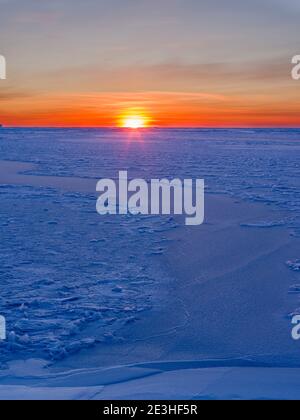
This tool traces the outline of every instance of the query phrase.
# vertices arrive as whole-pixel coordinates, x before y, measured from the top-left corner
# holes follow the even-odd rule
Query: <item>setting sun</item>
[[[125,117],[121,125],[123,128],[127,128],[134,129],[145,128],[147,125],[147,121],[145,117],[139,116],[131,116],[129,117]]]

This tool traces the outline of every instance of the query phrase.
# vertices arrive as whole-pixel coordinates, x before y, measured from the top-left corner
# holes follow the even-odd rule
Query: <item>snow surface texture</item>
[[[120,364],[117,359],[102,359],[101,348],[129,351],[127,345],[138,347],[134,362],[150,362],[159,358],[157,348],[139,347],[137,343],[145,341],[140,323],[147,318],[150,324],[155,315],[172,297],[172,290],[163,291],[164,287],[172,283],[174,274],[166,269],[162,260],[186,232],[178,220],[172,217],[118,216],[100,217],[96,212],[95,184],[99,178],[117,178],[119,170],[127,170],[131,178],[205,178],[208,195],[220,196],[227,195],[240,202],[269,206],[269,210],[257,218],[254,213],[233,222],[243,238],[266,237],[274,244],[273,252],[286,244],[279,241],[280,237],[291,236],[286,251],[280,254],[283,276],[291,280],[281,279],[288,301],[287,306],[279,305],[275,315],[287,333],[284,345],[276,342],[274,353],[287,366],[291,351],[290,367],[299,366],[300,359],[294,350],[300,345],[290,342],[290,317],[298,313],[299,275],[300,201],[299,130],[149,130],[134,134],[119,130],[46,130],[0,129],[0,191],[1,201],[0,224],[1,233],[0,252],[0,314],[7,318],[8,340],[0,344],[0,361],[4,370],[13,361],[30,358],[43,359],[49,364],[63,361],[79,369],[88,362],[73,358],[81,353],[94,356],[92,362],[113,365]],[[199,325],[198,338],[202,342],[189,346],[188,359],[199,360],[210,355],[231,356],[231,347],[208,341],[201,328],[201,320],[186,303],[182,317],[179,310],[185,298],[178,298],[168,316],[168,334],[175,335],[190,325]],[[60,385],[66,388],[66,398],[91,398],[103,390],[101,381],[97,380],[94,391],[71,390],[72,383]],[[211,267],[225,274],[229,269],[213,249],[207,259]],[[228,331],[233,347],[240,348],[238,356],[249,356],[239,342],[241,331],[237,328]],[[187,356],[186,350],[174,345],[172,352],[168,349],[169,359]],[[202,309],[210,322],[217,322],[213,309],[206,305],[203,295]],[[230,302],[241,309],[245,303],[232,287]],[[276,288],[277,296],[264,296],[266,305],[280,301],[282,289]],[[152,336],[163,342],[164,334],[153,323]],[[266,351],[257,335],[256,351],[261,356]],[[222,298],[223,284],[214,285],[214,295]],[[201,268],[198,281],[209,282],[209,277]],[[238,267],[247,263],[238,255],[234,264]],[[182,278],[189,284],[192,277],[186,270]],[[12,380],[10,386],[23,386],[22,380],[17,384]],[[178,256],[171,253],[176,268]],[[191,271],[199,269],[191,262]],[[227,220],[223,215],[222,222],[226,226]],[[255,332],[250,341],[255,343]],[[64,365],[57,365],[64,372]],[[133,331],[131,339],[127,331]],[[179,388],[174,395],[180,396]],[[197,293],[196,283],[192,288]]]
[[[29,360],[22,365],[14,366],[10,371],[6,372],[5,385],[0,385],[0,399],[12,400],[17,398],[23,400],[125,400],[162,399],[211,400],[227,399],[234,400],[246,399],[250,400],[289,399],[298,399],[300,382],[299,368],[293,368],[251,367],[251,363],[239,367],[240,360],[229,360],[223,365],[214,360],[203,363],[178,362],[174,363],[150,363],[142,365],[135,365],[104,369],[84,369],[53,375],[46,375],[41,371],[42,362]],[[23,374],[28,370],[32,375]],[[14,381],[14,386],[9,382]]]
[[[1,236],[0,252],[1,266],[1,313],[6,317],[9,330],[7,342],[1,346],[2,359],[14,357],[14,353],[28,354],[37,353],[51,359],[58,359],[101,342],[110,342],[116,340],[114,332],[127,323],[135,322],[140,313],[151,308],[149,293],[151,286],[160,279],[150,263],[154,255],[163,252],[164,231],[177,226],[170,217],[162,222],[154,218],[121,216],[114,220],[110,218],[102,219],[97,215],[95,208],[95,197],[86,195],[62,193],[43,188],[3,186],[1,190],[3,203],[1,207],[0,222],[3,232]],[[96,323],[96,328],[92,335],[84,333],[90,323]]]

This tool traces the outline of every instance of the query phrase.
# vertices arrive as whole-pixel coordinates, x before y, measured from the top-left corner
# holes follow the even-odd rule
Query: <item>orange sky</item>
[[[145,117],[149,122],[148,126],[171,127],[237,127],[300,126],[300,108],[298,98],[291,96],[289,100],[272,95],[250,97],[215,95],[203,93],[163,92],[149,92],[145,93],[128,93],[82,94],[49,94],[2,100],[1,113],[1,121],[8,126],[64,127],[111,127],[120,126],[126,115],[135,115]]]

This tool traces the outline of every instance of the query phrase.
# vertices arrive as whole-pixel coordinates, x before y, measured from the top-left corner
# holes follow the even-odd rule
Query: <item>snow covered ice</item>
[[[255,398],[276,397],[280,392],[272,383],[272,377],[288,382],[283,397],[300,396],[299,384],[300,343],[292,341],[290,315],[298,312],[299,304],[300,168],[299,164],[300,130],[145,130],[133,136],[124,130],[70,129],[2,129],[0,133],[0,230],[0,314],[6,318],[7,340],[0,342],[0,398],[30,395],[30,390],[34,385],[38,397],[47,394],[47,385],[51,386],[52,395],[60,395],[59,388],[64,389],[66,398],[94,398],[133,397],[220,398],[230,391],[225,378],[227,371],[232,375],[232,396]],[[180,218],[171,216],[98,215],[96,211],[96,183],[101,178],[112,178],[125,169],[132,178],[205,179],[207,200],[205,225],[187,228]],[[254,377],[263,384],[261,390],[254,389]],[[188,376],[191,385],[187,390],[182,385]],[[246,374],[251,377],[252,383],[247,385]],[[170,380],[174,382],[174,389],[167,387]],[[74,375],[81,379],[72,381]]]

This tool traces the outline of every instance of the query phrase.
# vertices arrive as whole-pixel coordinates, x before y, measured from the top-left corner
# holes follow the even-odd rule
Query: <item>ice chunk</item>
[[[300,271],[300,260],[298,259],[296,260],[290,260],[286,262],[288,263],[286,263],[289,268],[294,271]]]

